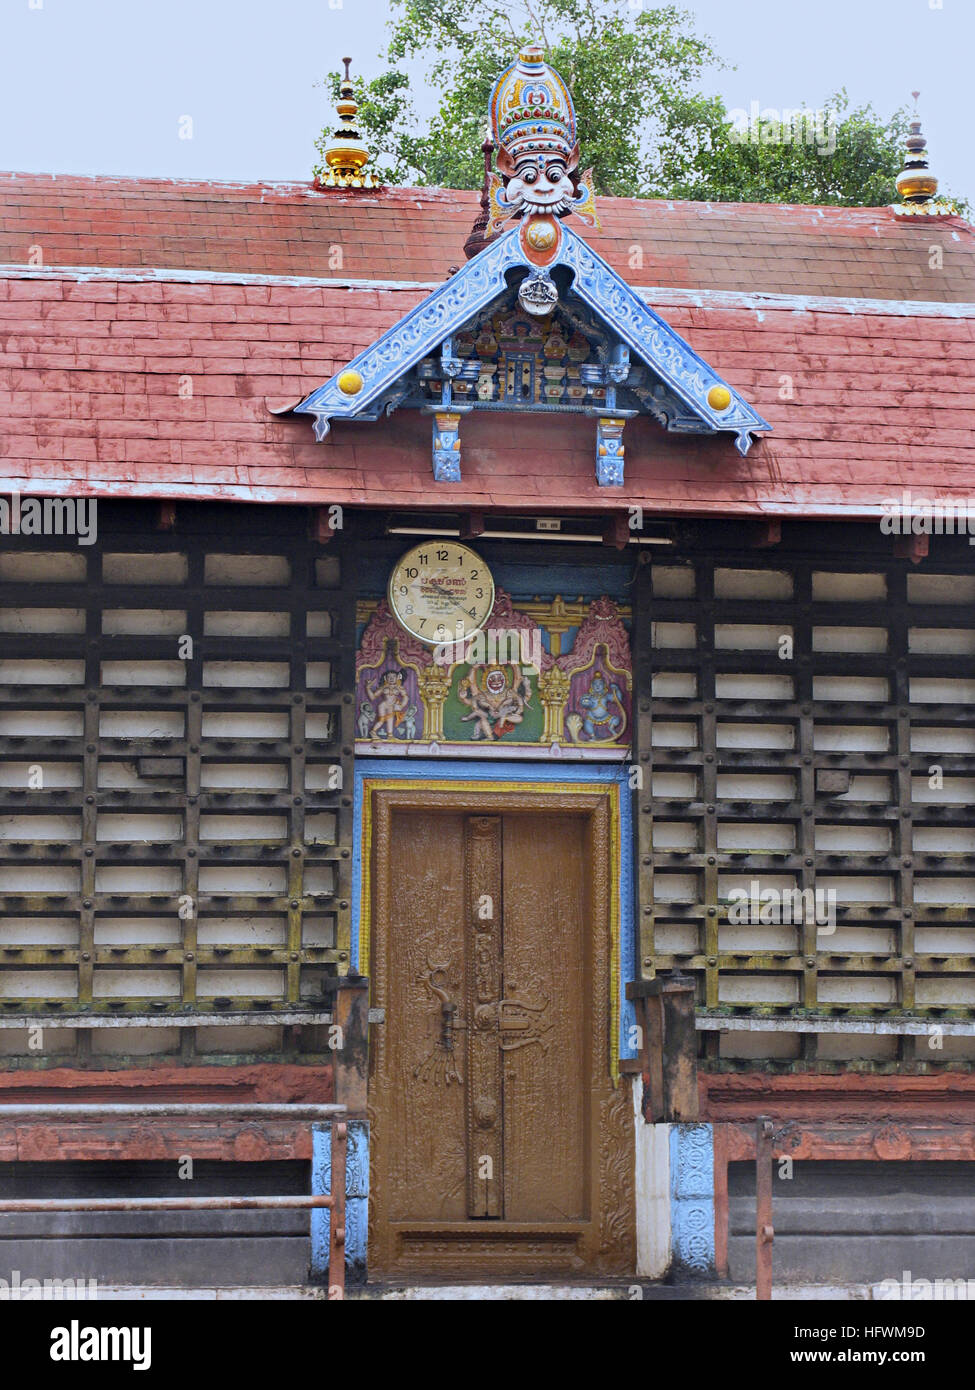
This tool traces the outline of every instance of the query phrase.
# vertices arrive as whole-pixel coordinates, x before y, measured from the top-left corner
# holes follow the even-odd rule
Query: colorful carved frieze
[[[486,626],[473,636],[436,647],[422,645],[402,630],[383,599],[370,613],[356,654],[357,752],[442,750],[466,755],[503,756],[513,748],[536,751],[539,756],[620,757],[630,743],[632,684],[629,638],[618,607],[609,597],[569,605],[561,598],[530,604],[536,617],[518,609],[500,588]]]
[[[535,408],[542,406],[604,407],[607,399],[606,380],[596,344],[558,311],[540,317],[521,308],[492,308],[467,329],[453,336],[451,358],[445,362],[441,355],[433,355],[421,364],[418,374],[424,396],[433,405],[441,399],[448,372],[453,402],[480,406],[495,404],[510,408]],[[452,447],[434,438],[435,460],[442,449]],[[455,427],[459,429],[459,416],[452,416]]]
[[[613,600],[603,597],[594,601],[576,635],[571,651],[558,659],[556,664],[568,680],[564,719],[565,734],[575,745],[628,745],[631,720],[632,679],[629,639]]]

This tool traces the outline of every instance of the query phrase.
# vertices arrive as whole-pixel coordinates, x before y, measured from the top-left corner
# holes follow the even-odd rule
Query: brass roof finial
[[[359,189],[375,189],[381,187],[381,183],[365,166],[369,161],[370,153],[362,135],[355,123],[358,107],[354,97],[350,73],[351,57],[342,58],[345,70],[340,86],[340,97],[335,107],[341,122],[330,139],[322,148],[322,156],[327,169],[319,178],[319,185],[324,188]]]
[[[914,111],[906,143],[906,152],[904,165],[896,180],[897,191],[902,201],[894,206],[895,212],[902,215],[934,216],[955,214],[957,210],[950,200],[936,197],[940,181],[930,168],[927,153],[927,141],[922,132],[917,105],[920,91],[913,91]]]
[[[489,197],[492,157],[495,148],[491,129],[489,124],[481,148],[484,159],[484,173],[480,201],[480,212],[465,243],[464,249],[467,259],[471,259],[483,249],[489,240],[485,234],[490,216]]]

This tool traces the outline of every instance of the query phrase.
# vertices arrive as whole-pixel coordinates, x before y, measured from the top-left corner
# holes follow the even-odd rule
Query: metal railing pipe
[[[295,1196],[219,1196],[197,1197],[121,1198],[30,1198],[0,1199],[0,1213],[143,1211],[286,1209],[333,1208],[336,1201],[332,1195]]]
[[[0,1104],[0,1120],[95,1119],[183,1118],[188,1119],[248,1119],[335,1120],[345,1116],[346,1106],[338,1104],[273,1103],[146,1103],[94,1105],[65,1103],[61,1104]]]
[[[72,1119],[129,1121],[151,1119],[181,1119],[197,1121],[259,1120],[330,1121],[333,1140],[332,1195],[295,1196],[224,1196],[136,1198],[0,1198],[0,1214],[39,1213],[157,1211],[303,1210],[327,1209],[331,1212],[328,1278],[330,1299],[343,1299],[345,1285],[346,1187],[347,1107],[341,1104],[269,1103],[248,1103],[20,1104],[0,1104],[0,1121],[58,1120],[61,1124]]]

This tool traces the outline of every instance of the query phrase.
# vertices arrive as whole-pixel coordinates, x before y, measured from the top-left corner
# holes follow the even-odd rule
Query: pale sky
[[[307,180],[314,160],[314,137],[335,115],[319,82],[348,53],[356,71],[376,75],[390,7],[387,0],[0,0],[0,169],[11,170],[238,180]],[[738,69],[717,74],[705,89],[722,93],[729,108],[818,106],[837,88],[845,85],[855,103],[869,100],[884,118],[921,89],[920,109],[941,186],[975,202],[975,174],[970,97],[972,57],[975,52],[975,0],[683,0],[724,58]],[[180,139],[181,117],[192,117],[192,139]]]

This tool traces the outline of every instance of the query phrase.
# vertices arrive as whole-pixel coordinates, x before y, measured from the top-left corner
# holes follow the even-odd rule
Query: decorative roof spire
[[[481,210],[464,245],[466,259],[471,259],[481,251],[488,242],[487,228],[490,217],[490,184],[492,172],[492,156],[495,150],[490,124],[487,129],[485,139],[481,147],[484,158],[484,173],[480,201]]]
[[[342,58],[346,71],[340,85],[340,99],[335,106],[341,122],[330,139],[321,149],[327,173],[323,170],[318,179],[319,186],[325,188],[358,189],[375,189],[381,187],[381,182],[369,171],[363,171],[371,155],[355,122],[358,108],[354,98],[350,70],[351,58]]]
[[[914,90],[914,118],[910,124],[906,145],[905,163],[896,181],[896,188],[903,202],[894,205],[894,211],[900,215],[929,216],[952,215],[958,212],[956,206],[945,198],[935,198],[940,182],[930,168],[927,153],[927,141],[921,130],[921,122],[917,113],[917,103],[920,93]]]

